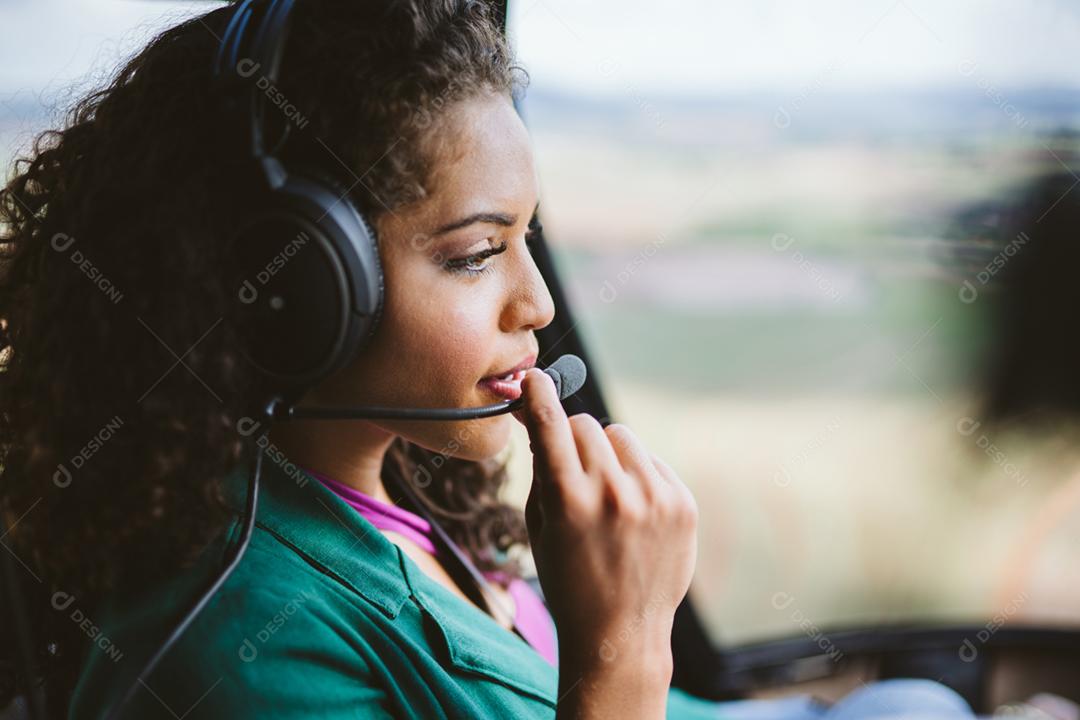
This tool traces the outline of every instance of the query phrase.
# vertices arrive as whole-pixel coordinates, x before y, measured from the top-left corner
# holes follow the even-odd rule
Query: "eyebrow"
[[[440,236],[476,223],[488,223],[505,227],[512,227],[518,221],[518,216],[495,212],[483,212],[470,215],[442,226],[433,232],[433,236]],[[532,216],[536,216],[540,203],[538,201],[532,212]]]

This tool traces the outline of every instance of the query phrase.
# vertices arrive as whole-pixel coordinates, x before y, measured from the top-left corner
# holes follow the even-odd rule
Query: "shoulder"
[[[351,592],[306,557],[263,528],[256,528],[243,560],[138,691],[129,716],[144,718],[198,718],[231,717],[290,718],[313,713],[327,717],[354,717],[358,707],[368,710],[366,716],[380,717],[383,695],[367,661],[365,626],[379,611]],[[102,682],[106,686],[126,686],[132,682],[154,649],[195,597],[189,585],[176,584],[157,593],[156,611],[130,615],[115,628],[118,646],[133,648],[122,658],[123,668],[91,663],[79,687],[88,695],[97,694],[81,686],[108,678],[126,678],[121,682]]]

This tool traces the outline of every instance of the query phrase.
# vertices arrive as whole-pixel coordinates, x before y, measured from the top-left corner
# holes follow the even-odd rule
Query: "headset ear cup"
[[[375,227],[352,201],[352,190],[361,179],[357,178],[351,187],[321,168],[313,166],[302,166],[294,177],[307,179],[311,184],[321,186],[335,198],[329,207],[340,215],[340,222],[349,230],[341,234],[350,241],[341,244],[342,256],[357,259],[357,268],[362,268],[364,272],[356,278],[359,291],[367,287],[377,288],[375,307],[370,313],[359,351],[373,338],[382,318],[383,298],[386,285]]]
[[[381,317],[384,288],[382,267],[373,230],[347,196],[347,188],[329,179],[307,175],[292,175],[241,225],[229,249],[228,280],[232,292],[231,315],[247,357],[275,391],[284,396],[293,396],[347,365],[373,336]]]

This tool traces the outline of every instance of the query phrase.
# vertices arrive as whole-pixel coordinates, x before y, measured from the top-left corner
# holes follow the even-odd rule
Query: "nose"
[[[522,250],[523,259],[517,266],[521,269],[512,277],[508,290],[508,298],[502,317],[501,328],[504,332],[511,333],[523,330],[538,330],[547,326],[552,322],[555,312],[554,302],[543,277],[532,258],[531,254]]]

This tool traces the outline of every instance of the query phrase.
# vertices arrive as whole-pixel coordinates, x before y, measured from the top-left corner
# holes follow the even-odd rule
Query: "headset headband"
[[[249,77],[255,73],[272,85],[277,86],[294,0],[269,0],[269,5],[261,12],[253,7],[255,0],[240,0],[224,33],[214,63],[213,75],[226,87],[230,97],[247,109],[247,137],[251,154],[255,158],[265,157],[267,153],[264,143],[265,96],[259,91],[258,82],[252,82]],[[249,43],[245,43],[245,34],[255,13],[260,13],[254,37]],[[241,94],[236,95],[239,86]],[[246,50],[246,56],[240,56]]]
[[[231,309],[231,318],[243,337],[247,356],[270,380],[270,386],[281,395],[293,395],[347,364],[373,335],[382,311],[383,275],[374,232],[350,196],[351,187],[346,187],[324,167],[286,168],[265,143],[265,113],[270,110],[265,90],[278,84],[294,0],[270,0],[262,6],[254,0],[241,0],[235,6],[214,59],[213,76],[220,86],[226,114],[232,113],[245,136],[246,150],[265,184],[253,203],[236,209],[244,214],[230,245],[230,282],[240,284]]]

